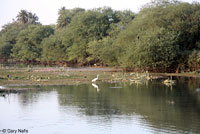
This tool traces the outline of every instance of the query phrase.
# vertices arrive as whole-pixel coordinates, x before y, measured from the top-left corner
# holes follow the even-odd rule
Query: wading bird
[[[92,82],[96,82],[98,79],[99,74],[98,73],[97,77],[92,80]]]

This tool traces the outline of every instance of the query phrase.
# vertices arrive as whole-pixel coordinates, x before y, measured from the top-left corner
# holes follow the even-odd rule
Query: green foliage
[[[58,28],[63,28],[70,24],[73,17],[79,13],[82,12],[86,11],[84,10],[86,9],[79,8],[75,8],[71,10],[67,9],[64,7],[63,7],[59,10],[58,14],[59,16],[57,22],[57,28],[60,29]]]
[[[42,43],[42,49],[43,47],[42,54],[42,60],[47,61],[66,61],[67,57],[66,56],[66,48],[64,44],[63,45],[62,36],[62,32],[59,32],[55,33],[55,35],[51,35],[49,38],[45,38],[42,42],[41,45]]]
[[[174,68],[183,62],[186,56],[187,58],[186,52],[195,49],[199,46],[197,42],[200,40],[199,34],[200,28],[199,26],[200,22],[198,18],[200,14],[199,15],[200,4],[191,4],[178,2],[176,1],[159,0],[154,3],[151,3],[144,7],[132,22],[128,26],[125,30],[120,33],[115,44],[120,47],[120,53],[118,57],[119,59],[119,63],[126,67],[136,68],[151,69],[161,68],[165,70],[170,67]]]
[[[177,1],[175,0],[155,0],[143,6],[140,12],[136,14],[129,10],[119,11],[106,7],[89,10],[81,9],[83,8],[66,9],[63,7],[59,10],[58,15],[57,25],[48,26],[36,25],[34,24],[39,24],[37,16],[25,10],[21,10],[17,17],[17,21],[4,26],[0,33],[0,57],[10,58],[12,54],[14,59],[34,61],[55,61],[86,64],[100,63],[103,65],[118,66],[135,69],[136,68],[148,70],[158,70],[167,71],[170,69],[179,71],[180,68],[191,70],[199,69],[200,33],[200,4],[196,2],[191,4]],[[56,29],[54,34],[55,27]]]
[[[0,45],[0,57],[2,58],[6,58],[10,57],[11,49],[12,49],[12,45],[8,43],[9,44],[6,44]],[[7,42],[6,41],[6,43],[7,43]]]
[[[17,39],[17,37],[20,31],[24,29],[26,27],[16,24],[18,23],[10,23],[8,24],[3,26],[3,28],[0,33],[0,57],[3,58],[10,58],[11,54],[11,50],[16,43]]]
[[[174,61],[174,60],[179,52],[179,46],[177,46],[177,37],[176,33],[168,31],[164,29],[157,28],[155,29],[147,29],[149,30],[145,32],[147,33],[141,33],[139,38],[139,40],[137,36],[134,41],[130,44],[129,43],[128,49],[123,50],[123,48],[121,48],[121,52],[119,58],[119,63],[125,67],[142,68],[147,68],[145,69],[152,68],[159,68],[161,67],[166,68],[172,65]]]
[[[114,41],[113,39],[109,37],[106,37],[101,40],[96,40],[92,41],[89,43],[87,51],[89,55],[88,60],[89,61],[101,62],[103,64],[112,65],[112,66],[117,64],[117,59],[116,54],[117,56],[117,50],[116,46],[113,45],[113,41]]]
[[[38,16],[37,18],[36,14],[32,14],[31,12],[27,12],[26,10],[21,10],[17,16],[17,20],[7,24],[3,26],[3,28],[0,32],[0,54],[1,58],[5,58],[6,59],[11,58],[12,51],[11,51],[13,47],[16,43],[17,42],[17,38],[20,32],[25,29],[30,25],[35,24],[39,24],[38,20]]]
[[[25,10],[22,10],[18,13],[17,17],[17,21],[16,22],[20,24],[39,24],[38,20],[39,20],[38,16],[37,15],[32,13]]]
[[[136,14],[129,10],[125,10],[123,11],[117,11],[116,14],[117,19],[118,17],[119,23],[120,23],[124,25],[125,25],[131,22],[136,16]]]
[[[200,67],[200,51],[199,50],[197,51],[198,50],[193,50],[189,56],[188,61],[188,65],[190,69],[194,71],[195,70]]]
[[[43,39],[48,37],[52,34],[54,30],[49,26],[43,26],[31,25],[26,29],[21,31],[18,36],[17,38],[17,42],[12,50],[13,52],[12,57],[13,55],[13,58],[24,61],[29,60],[39,60],[41,59],[41,55],[42,49],[41,43]]]
[[[98,10],[88,10],[90,11],[80,13],[73,17],[73,18],[70,24],[66,30],[65,36],[67,37],[64,42],[68,48],[67,47],[68,59],[71,60],[72,60],[80,62],[85,62],[88,55],[87,50],[88,43],[91,41],[98,40],[100,40],[108,35],[108,31],[109,27],[112,22],[110,21],[109,20],[109,16],[107,16],[111,13],[109,11],[107,15],[106,9],[105,10],[106,13],[104,15],[104,11],[102,14],[99,10],[101,9],[96,9]]]

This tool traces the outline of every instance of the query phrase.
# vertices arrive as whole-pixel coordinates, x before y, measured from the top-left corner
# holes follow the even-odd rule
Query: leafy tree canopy
[[[66,9],[65,7],[61,7],[63,8],[59,9],[58,15],[59,15],[57,22],[57,28],[60,29],[58,28],[63,28],[70,24],[73,17],[79,13],[83,12],[86,10],[81,8],[76,8],[69,10],[71,9]]]
[[[17,42],[13,49],[12,48],[13,53],[12,56],[17,59],[22,60],[39,60],[41,59],[41,55],[42,49],[41,43],[43,39],[49,37],[52,33],[53,35],[54,29],[53,30],[51,26],[45,26],[35,25],[31,25],[26,29],[22,30],[19,34],[17,38]]]
[[[132,22],[128,26],[125,30],[120,33],[117,39],[116,44],[120,47],[119,62],[126,67],[142,67],[144,68],[161,67],[165,69],[168,67],[176,66],[179,62],[183,62],[185,58],[185,51],[192,50],[198,48],[197,43],[200,39],[199,33],[200,29],[200,22],[199,18],[200,12],[199,14],[200,5],[195,3],[193,4],[177,2],[177,1],[158,0],[154,2],[147,5],[149,6],[144,7]]]
[[[38,20],[39,20],[38,16],[37,15],[32,13],[25,10],[21,10],[18,14],[16,18],[17,18],[16,22],[20,24],[39,24]]]

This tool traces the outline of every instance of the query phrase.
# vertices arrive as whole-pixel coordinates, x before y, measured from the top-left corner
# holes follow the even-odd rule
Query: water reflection
[[[101,91],[100,90],[98,85],[94,83],[92,83],[92,85],[95,89],[96,87],[97,92]]]
[[[58,128],[60,133],[66,132],[79,133],[77,129],[82,129],[82,132],[87,133],[95,132],[93,133],[131,133],[136,131],[140,133],[193,133],[195,134],[200,133],[200,94],[196,90],[200,84],[198,79],[185,79],[177,78],[177,84],[173,88],[165,86],[159,81],[155,81],[144,84],[116,83],[108,84],[110,83],[101,83],[89,85],[54,86],[48,86],[36,87],[40,90],[30,90],[15,94],[10,94],[10,101],[9,106],[5,99],[0,99],[0,104],[3,109],[0,115],[1,120],[0,122],[0,126],[7,127],[12,126],[11,120],[19,121],[18,126],[24,126],[29,127],[34,131],[42,126],[47,129],[51,129],[50,134],[54,129]],[[10,122],[5,118],[5,117],[9,118]],[[27,122],[32,125],[27,126]],[[3,122],[7,122],[7,126]],[[13,110],[10,111],[8,107]]]

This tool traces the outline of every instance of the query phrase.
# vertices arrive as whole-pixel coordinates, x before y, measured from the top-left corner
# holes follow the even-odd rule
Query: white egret
[[[92,82],[96,82],[98,80],[99,74],[97,74],[97,77],[92,80]]]

